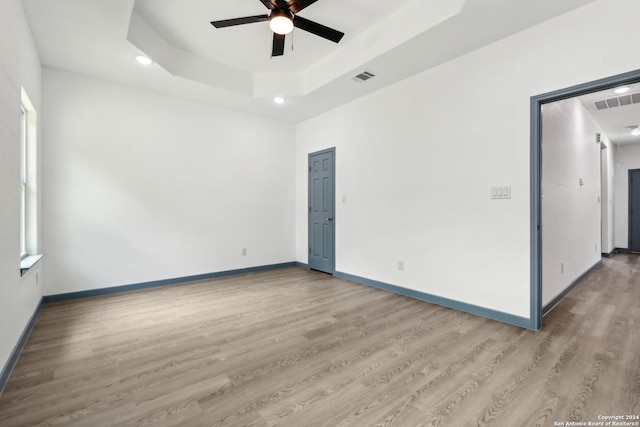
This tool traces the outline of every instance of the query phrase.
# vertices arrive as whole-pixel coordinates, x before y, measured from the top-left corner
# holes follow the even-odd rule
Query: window
[[[21,139],[20,143],[21,153],[21,157],[20,204],[20,246],[21,258],[24,258],[27,254],[26,244],[27,236],[27,184],[27,115],[23,104],[21,105]]]
[[[37,152],[37,120],[36,111],[23,88],[22,93],[20,128],[20,242],[21,274],[23,274],[37,262],[42,257],[38,253],[38,240],[37,187],[37,161],[36,156]]]

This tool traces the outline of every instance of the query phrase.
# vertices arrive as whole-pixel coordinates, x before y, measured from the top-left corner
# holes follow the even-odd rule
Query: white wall
[[[54,294],[166,279],[292,261],[294,256],[294,127],[290,125],[212,106],[155,94],[46,68],[43,74],[43,101],[47,115],[43,123],[46,165],[44,206],[49,279],[45,294]],[[248,256],[241,256],[241,248],[248,248]]]
[[[602,132],[577,97],[544,105],[542,112],[542,176],[541,183],[543,195],[542,202],[542,301],[545,306],[571,285],[575,280],[592,267],[601,259],[601,209],[600,198],[601,194],[600,145],[596,143],[596,133]],[[584,184],[579,185],[582,177]]]
[[[640,57],[628,54],[629,42],[640,38],[640,27],[634,23],[640,4],[635,0],[602,0],[468,54],[298,125],[297,132],[296,173],[296,260],[307,262],[306,165],[308,152],[336,146],[336,198],[347,195],[347,203],[336,205],[336,270],[529,318],[530,306],[529,100],[531,96],[640,68]],[[490,186],[511,185],[511,200],[489,200]],[[397,271],[398,259],[405,259],[405,272]],[[616,27],[591,25],[610,20]]]
[[[31,269],[24,277],[20,276],[20,121],[21,87],[25,88],[36,110],[40,113],[40,65],[37,53],[19,0],[0,0],[0,84],[0,292],[0,371],[3,369],[20,336],[39,303],[42,293],[42,261]]]
[[[629,230],[628,223],[628,171],[631,169],[640,169],[640,145],[623,145],[616,147],[615,156],[616,167],[615,184],[615,238],[615,248],[628,249]]]

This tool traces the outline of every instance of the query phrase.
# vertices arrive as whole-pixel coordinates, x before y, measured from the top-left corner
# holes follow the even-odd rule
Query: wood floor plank
[[[596,421],[599,414],[639,414],[640,403],[640,256],[620,253],[608,259],[544,318],[543,331],[530,331],[360,285],[317,272],[290,268],[55,303],[45,305],[0,401],[0,427],[64,426],[85,427],[105,426],[250,426],[259,427],[436,426],[469,427],[492,426],[553,426],[556,421]]]
[[[387,382],[412,365],[413,360],[406,361],[405,355],[416,359],[425,358],[445,349],[453,343],[460,341],[460,334],[443,328],[436,345],[428,345],[424,336],[431,336],[432,330],[420,331],[410,330],[390,336],[386,341],[362,343],[356,353],[343,353],[342,359],[337,361],[329,369],[330,374],[317,388],[296,394],[293,398],[283,402],[285,406],[274,405],[261,411],[263,418],[271,425],[296,425],[296,418],[317,419],[317,411],[322,413],[322,419],[327,419],[326,404],[332,405],[335,412],[341,412],[357,403],[357,399],[343,397],[345,393],[353,395],[353,390],[358,388],[360,383],[367,390],[372,390],[376,384]],[[414,354],[415,348],[407,348],[419,344],[422,352]],[[379,371],[386,366],[386,371],[380,376]],[[368,397],[371,393],[358,393]],[[381,349],[387,350],[380,354]],[[422,337],[419,332],[425,332]],[[436,322],[433,326],[440,325]]]

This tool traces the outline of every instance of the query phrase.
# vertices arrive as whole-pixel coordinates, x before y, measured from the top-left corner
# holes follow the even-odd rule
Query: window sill
[[[43,254],[34,254],[32,255],[28,255],[21,259],[20,266],[20,272],[21,276],[25,276],[23,275],[38,262],[43,256]]]

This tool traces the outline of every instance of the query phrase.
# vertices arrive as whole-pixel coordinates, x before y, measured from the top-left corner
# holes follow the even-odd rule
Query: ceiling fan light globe
[[[277,34],[284,35],[288,34],[292,31],[294,26],[292,19],[286,16],[276,16],[271,18],[269,24],[272,31]]]

